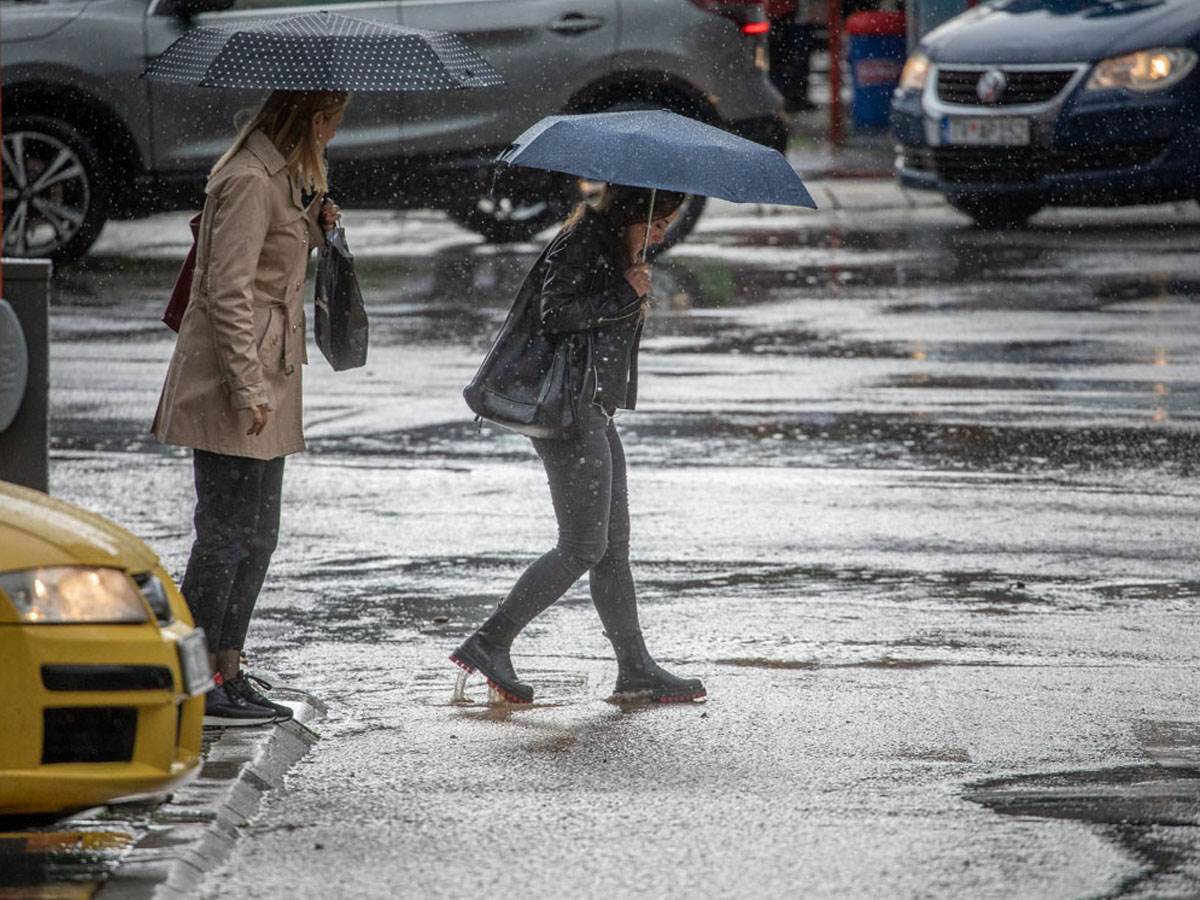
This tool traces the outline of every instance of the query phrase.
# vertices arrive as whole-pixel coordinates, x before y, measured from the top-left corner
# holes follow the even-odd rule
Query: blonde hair
[[[330,119],[347,106],[350,93],[342,91],[301,91],[275,90],[241,128],[234,142],[216,163],[210,173],[214,174],[242,148],[251,134],[257,130],[263,131],[281,153],[290,171],[299,178],[302,188],[309,192],[324,193],[328,189],[326,163],[314,131],[313,118],[318,114]]]

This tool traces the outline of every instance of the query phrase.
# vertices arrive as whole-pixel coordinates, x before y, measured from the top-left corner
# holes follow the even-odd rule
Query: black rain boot
[[[617,680],[613,695],[613,700],[626,700],[643,699],[661,703],[686,702],[704,698],[706,693],[703,683],[698,679],[684,679],[671,674],[656,663],[647,650],[641,633],[637,632],[625,637],[611,637],[617,655],[619,668]]]
[[[450,660],[469,673],[477,670],[486,677],[489,685],[501,693],[509,702],[523,704],[532,703],[535,693],[531,686],[520,681],[512,665],[509,648],[512,640],[521,628],[504,613],[498,610],[492,617],[451,654]]]

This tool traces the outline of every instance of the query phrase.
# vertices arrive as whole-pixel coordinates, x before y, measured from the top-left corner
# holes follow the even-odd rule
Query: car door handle
[[[586,16],[576,13],[566,14],[547,26],[549,30],[562,34],[581,34],[602,27],[605,23],[604,18]]]

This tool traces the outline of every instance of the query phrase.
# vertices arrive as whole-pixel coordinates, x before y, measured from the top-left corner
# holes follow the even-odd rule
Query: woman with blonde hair
[[[324,151],[340,125],[349,97],[345,91],[274,91],[210,171],[198,235],[196,261],[189,300],[151,430],[162,442],[192,448],[196,496],[195,539],[181,588],[198,625],[205,629],[216,686],[206,697],[206,725],[255,725],[291,716],[289,708],[266,699],[239,666],[250,618],[277,542],[284,458],[303,449],[301,371],[306,359],[304,285],[310,250],[338,220],[340,209],[326,198],[327,178]],[[316,195],[306,207],[301,200],[302,191]]]

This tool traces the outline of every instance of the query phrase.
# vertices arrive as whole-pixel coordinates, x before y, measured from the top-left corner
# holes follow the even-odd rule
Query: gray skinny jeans
[[[531,439],[545,468],[558,525],[557,545],[529,566],[497,610],[508,619],[508,640],[567,591],[585,572],[589,574],[590,594],[605,630],[614,645],[640,634],[635,589],[629,563],[630,524],[625,455],[615,423],[595,405],[583,409],[577,435],[566,440]]]

